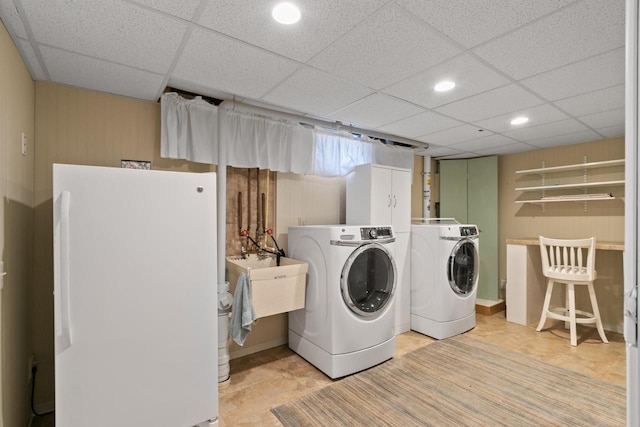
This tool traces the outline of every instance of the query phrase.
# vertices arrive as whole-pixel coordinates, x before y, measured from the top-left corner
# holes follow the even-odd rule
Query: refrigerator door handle
[[[59,257],[60,277],[56,278],[54,287],[55,321],[56,349],[58,354],[71,346],[72,342],[70,323],[69,273],[69,250],[70,246],[69,237],[69,219],[70,201],[71,195],[69,191],[61,192],[60,207],[59,236],[57,240],[59,247]]]

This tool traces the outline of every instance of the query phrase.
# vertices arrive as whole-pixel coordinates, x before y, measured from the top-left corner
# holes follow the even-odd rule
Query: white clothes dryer
[[[308,263],[305,308],[289,313],[289,347],[331,378],[339,378],[368,368],[390,359],[395,353],[395,324],[394,294],[396,286],[397,274],[393,253],[395,239],[391,226],[324,225],[288,227],[288,250],[291,257]]]
[[[478,230],[475,225],[460,224],[453,219],[425,219],[412,222],[411,240],[411,329],[437,339],[444,339],[467,331],[476,326],[475,308],[478,279],[479,257],[479,241]]]

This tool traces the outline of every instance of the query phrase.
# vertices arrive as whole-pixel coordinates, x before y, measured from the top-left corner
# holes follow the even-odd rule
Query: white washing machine
[[[455,219],[425,219],[412,222],[411,239],[411,329],[437,339],[444,339],[467,331],[475,327],[475,309],[478,279],[479,257],[479,241],[478,230],[475,225],[459,224]]]
[[[288,228],[288,250],[291,257],[308,263],[305,308],[289,313],[289,347],[331,378],[339,378],[368,368],[390,359],[395,353],[395,325],[394,292],[396,287],[397,273],[393,252],[395,240],[391,226],[322,225],[293,227]]]

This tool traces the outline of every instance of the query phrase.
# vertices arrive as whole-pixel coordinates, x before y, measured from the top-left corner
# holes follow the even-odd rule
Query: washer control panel
[[[392,228],[390,227],[362,227],[360,231],[361,231],[361,240],[365,241],[366,240],[370,240],[385,239],[393,237]]]
[[[476,226],[463,226],[459,227],[460,232],[460,236],[476,236],[478,235],[478,231]]]

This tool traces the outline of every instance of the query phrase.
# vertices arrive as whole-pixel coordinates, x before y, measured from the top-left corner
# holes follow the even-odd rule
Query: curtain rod
[[[351,133],[365,135],[371,137],[407,145],[424,150],[429,148],[429,144],[424,142],[417,141],[406,138],[343,124],[340,122],[332,122],[271,109],[256,106],[233,100],[225,100],[218,106],[233,111],[238,106],[242,111],[251,112],[267,116],[276,116],[306,124],[317,126],[338,131],[345,131]]]

